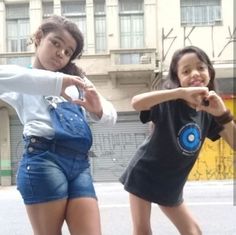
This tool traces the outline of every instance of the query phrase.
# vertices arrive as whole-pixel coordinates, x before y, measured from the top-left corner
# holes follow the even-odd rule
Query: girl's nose
[[[199,72],[196,70],[192,70],[191,77],[195,77],[199,76]]]
[[[64,55],[64,49],[58,49],[57,52],[57,57],[58,55],[61,59]]]

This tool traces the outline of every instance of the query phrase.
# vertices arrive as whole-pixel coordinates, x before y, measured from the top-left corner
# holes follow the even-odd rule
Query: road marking
[[[232,205],[233,207],[233,202],[229,202],[225,201],[227,202],[193,202],[185,203],[189,206],[213,206],[217,205],[221,206],[226,205]],[[129,206],[129,204],[103,204],[98,206],[101,208],[128,208]]]

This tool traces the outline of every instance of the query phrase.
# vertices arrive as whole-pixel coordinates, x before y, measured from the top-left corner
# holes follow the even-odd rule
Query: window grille
[[[14,19],[25,19],[29,18],[29,5],[27,4],[22,4],[18,5],[7,5],[6,8],[6,18],[7,20]]]
[[[62,14],[65,16],[71,16],[86,15],[86,1],[66,1],[61,3],[62,9]]]
[[[94,11],[95,15],[99,15],[100,14],[104,15],[105,13],[105,0],[94,0]]]
[[[44,18],[52,16],[54,12],[53,7],[53,2],[43,2],[42,4],[43,16]]]
[[[120,19],[120,25],[121,31],[120,29],[121,35],[121,48],[143,48],[144,34],[143,16],[137,15],[131,15],[127,16],[121,16]]]
[[[120,13],[131,12],[138,12],[142,13],[143,11],[143,0],[119,0],[119,9]]]
[[[182,0],[180,1],[181,7],[181,25],[184,26],[186,25],[191,26],[198,26],[213,25],[221,23],[222,19],[221,14],[221,1],[219,0]]]
[[[6,36],[7,52],[22,52],[29,51],[28,45],[28,41],[30,37],[29,11],[29,5],[27,4],[22,4],[18,5],[6,5]],[[21,64],[27,64],[30,59],[30,57],[20,57],[20,59],[19,60]],[[15,62],[14,58],[7,59],[9,63]]]
[[[107,46],[106,29],[106,21],[105,4],[105,0],[95,0],[94,3],[94,11],[95,29],[95,49],[97,53],[101,53],[106,51],[107,50]]]
[[[120,40],[121,48],[143,48],[144,46],[144,22],[143,1],[141,0],[127,0],[129,1],[124,0],[120,0],[119,3],[120,25]],[[124,55],[122,60],[125,62],[126,61],[132,64],[132,63],[136,63],[138,56],[134,55]]]

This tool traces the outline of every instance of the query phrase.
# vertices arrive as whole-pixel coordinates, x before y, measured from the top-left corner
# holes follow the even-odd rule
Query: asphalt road
[[[188,182],[185,188],[185,200],[197,218],[202,228],[203,235],[236,235],[236,221],[235,223],[236,213],[235,199],[236,193],[236,185],[233,185],[233,181]],[[128,196],[120,183],[95,183],[96,190],[98,196],[101,216],[103,235],[131,235],[132,231],[131,220],[129,211]],[[19,194],[14,186],[10,187],[0,187],[0,235],[32,235],[32,231],[25,211],[23,203]],[[152,219],[153,235],[177,235],[178,233],[174,226],[170,222],[163,214],[157,205],[153,205],[152,214]],[[70,235],[65,224],[63,230],[63,235]]]

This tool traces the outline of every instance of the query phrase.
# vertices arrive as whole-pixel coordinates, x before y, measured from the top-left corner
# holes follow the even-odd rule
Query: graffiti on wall
[[[217,34],[216,36],[213,29],[217,26],[212,25],[211,27],[210,25],[211,33],[209,40],[211,41],[211,54],[214,59],[215,55],[216,57],[220,58],[223,53],[228,46],[232,43],[236,42],[236,27],[232,28],[233,27],[228,26],[227,30],[228,30],[225,34],[225,42],[223,46],[220,50],[216,52],[214,42],[217,41]],[[169,30],[164,29],[166,28],[162,28],[162,63],[166,58],[169,53],[170,50],[174,44],[174,43],[178,37],[178,35],[174,34],[174,29],[172,28]],[[189,44],[192,45],[192,39],[194,30],[195,31],[201,27],[193,26],[191,27],[183,27],[183,46],[185,46]]]
[[[206,140],[204,144],[199,157],[189,177],[189,179],[194,180],[207,180],[214,179],[218,180],[227,179],[232,179],[234,176],[234,153],[232,149],[230,147],[224,140],[221,139],[215,142],[211,142],[210,140]]]
[[[120,132],[113,133],[112,131],[107,133],[98,133],[94,135],[94,140],[92,150],[94,169],[95,167],[95,173],[101,174],[101,172],[109,174],[108,176],[111,180],[117,179],[126,167],[129,161],[133,156],[139,145],[143,142],[147,135],[145,133],[137,132],[130,133]]]
[[[103,179],[107,178],[113,180],[117,180],[128,164],[128,163],[133,156],[138,147],[147,137],[147,133],[134,131],[132,133],[115,130],[117,131],[104,133],[104,132],[94,134],[93,146],[90,153],[91,159],[94,165],[94,173],[96,179],[96,174],[104,174]],[[214,142],[207,140],[204,144],[199,157],[195,165],[190,174],[189,179],[192,180],[211,180],[215,179],[219,180],[226,179],[232,179],[234,176],[234,152],[225,141],[221,140]],[[18,140],[11,152],[12,158],[12,172],[15,174],[17,170],[19,162],[22,156],[23,150],[23,144],[22,140]],[[12,182],[15,183],[15,175]]]
[[[147,135],[143,133],[120,133],[114,134],[99,134],[95,136],[95,140],[93,150],[96,156],[97,160],[96,161],[101,163],[96,165],[100,170],[107,171],[115,177],[119,177],[126,167],[129,161],[133,156],[138,146],[143,142]],[[234,172],[234,163],[233,158],[234,154],[233,151],[226,142],[221,139],[220,141],[212,142],[207,139],[202,148],[200,155],[193,168],[189,178],[191,180],[213,180],[232,179]],[[105,160],[106,164],[103,164]]]

